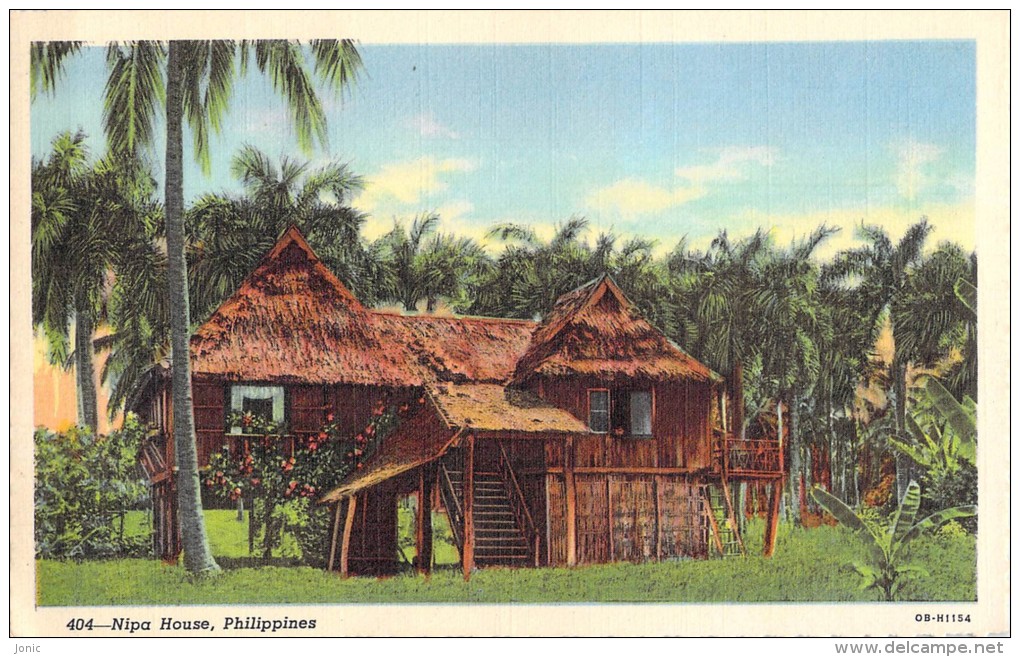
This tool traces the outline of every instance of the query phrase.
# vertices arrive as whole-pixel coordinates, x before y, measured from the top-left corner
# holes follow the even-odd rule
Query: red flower
[[[258,478],[253,478],[250,480],[253,487],[256,487],[260,485],[260,479]]]
[[[354,455],[357,456],[358,456],[362,455],[363,451],[362,449],[358,448],[357,447],[354,451]]]
[[[254,419],[251,413],[245,413],[242,418],[242,425],[245,427],[250,427]]]
[[[363,435],[360,434],[355,437],[355,441],[359,443],[365,442],[365,439]]]
[[[358,469],[362,469],[363,465],[361,462],[358,462],[356,468]]]
[[[291,482],[290,480],[289,487],[291,489],[293,489],[297,487],[298,483],[296,480],[292,480]]]
[[[320,432],[318,435],[318,439],[323,441],[327,439],[328,435],[324,432]]]
[[[308,447],[309,451],[316,451],[318,446],[317,442],[311,441],[313,442],[309,442]]]
[[[423,396],[418,399],[418,403],[420,404],[424,404],[425,402],[425,397]]]
[[[364,431],[365,435],[370,437],[374,435],[375,431],[375,426],[373,425],[369,425]]]
[[[292,493],[292,491],[293,490],[289,489],[282,494],[286,497],[290,497]]]
[[[327,422],[333,422],[334,420],[334,414],[332,413],[330,413],[326,416]]]

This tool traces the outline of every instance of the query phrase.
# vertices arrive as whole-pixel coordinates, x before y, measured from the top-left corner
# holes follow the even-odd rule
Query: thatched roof
[[[457,436],[458,432],[445,426],[430,409],[425,409],[403,422],[389,435],[383,441],[362,469],[353,471],[340,486],[331,491],[320,499],[320,503],[330,503],[430,462],[442,456]]]
[[[533,334],[530,345],[517,363],[513,379],[514,384],[522,385],[535,376],[549,377],[579,375],[596,376],[608,381],[690,379],[702,381],[720,378],[706,366],[685,353],[645,320],[609,276],[602,276],[562,296]]]
[[[586,424],[568,412],[552,405],[530,392],[506,387],[498,384],[440,384],[428,387],[431,397],[448,426],[479,431],[489,431],[525,433],[579,433],[588,431]]]
[[[512,375],[515,363],[527,347],[536,325],[533,321],[472,317],[409,316],[378,313],[380,317],[398,326],[406,335],[406,347],[416,356],[416,364],[428,373],[430,380],[446,382],[506,383]]]
[[[235,293],[221,305],[193,336],[191,342],[192,366],[194,374],[219,376],[232,380],[411,386],[421,385],[424,379],[405,347],[406,340],[399,327],[366,310],[314,253],[297,229],[291,226]]]

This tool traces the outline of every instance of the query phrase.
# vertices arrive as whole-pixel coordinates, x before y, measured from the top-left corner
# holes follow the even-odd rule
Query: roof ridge
[[[396,311],[377,309],[367,309],[372,313],[378,315],[412,320],[423,319],[430,320],[461,321],[488,323],[508,323],[538,325],[537,321],[528,319],[518,318],[505,318],[475,315],[437,315],[421,314],[409,315]]]

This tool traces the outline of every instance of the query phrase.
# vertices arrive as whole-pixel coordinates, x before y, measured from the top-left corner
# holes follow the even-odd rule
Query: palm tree
[[[893,391],[894,414],[897,436],[902,440],[906,436],[907,370],[910,354],[900,346],[909,338],[903,333],[904,324],[900,322],[900,332],[896,331],[896,313],[906,290],[910,271],[922,261],[924,243],[932,229],[925,216],[910,227],[895,246],[885,230],[877,226],[861,226],[858,233],[867,243],[863,246],[841,252],[823,272],[823,278],[829,281],[846,281],[856,278],[858,282],[854,289],[862,306],[868,309],[870,316],[867,326],[872,328],[872,344],[877,336],[883,314],[893,312],[894,340],[897,346],[890,369]],[[897,454],[897,496],[901,498],[909,481],[909,474]]]
[[[145,176],[127,166],[116,166],[109,159],[91,165],[85,142],[86,136],[80,130],[77,134],[64,133],[53,139],[51,152],[45,160],[33,163],[32,173],[32,282],[34,322],[47,336],[51,360],[75,368],[79,424],[95,430],[98,422],[98,410],[93,347],[93,334],[108,310],[110,273],[124,263],[126,245],[140,234]],[[74,323],[74,349],[69,353],[69,326]]]
[[[288,225],[296,225],[327,264],[362,298],[372,298],[374,280],[364,274],[366,254],[359,235],[365,216],[343,203],[361,184],[360,178],[350,173],[345,163],[333,162],[312,170],[309,163],[283,157],[277,168],[263,152],[252,146],[244,146],[233,159],[231,171],[244,184],[244,195],[240,197],[212,194],[201,196],[187,213],[189,275],[192,293],[191,304],[193,318],[204,317],[235,289]]]
[[[440,218],[436,213],[426,213],[415,217],[408,231],[400,221],[395,222],[394,228],[378,240],[378,245],[383,255],[383,260],[390,271],[389,278],[393,287],[383,296],[399,301],[406,312],[415,312],[419,301],[425,296],[425,277],[422,268],[422,250],[427,236],[435,230]]]
[[[179,514],[186,567],[191,572],[206,573],[220,570],[209,550],[200,501],[189,357],[190,315],[183,210],[183,124],[186,119],[192,134],[194,154],[207,172],[210,165],[209,132],[218,130],[226,113],[236,69],[246,72],[251,60],[288,102],[300,147],[310,149],[314,140],[326,142],[326,117],[305,65],[305,53],[297,42],[280,40],[256,41],[171,41],[167,44],[149,41],[109,45],[106,57],[110,73],[105,91],[104,124],[109,147],[115,153],[135,154],[153,142],[159,106],[165,104],[166,134],[165,169],[165,207],[174,412],[174,434],[178,471]],[[351,83],[362,63],[352,40],[317,40],[309,43],[316,75],[328,85],[340,90]],[[31,72],[46,90],[52,88],[65,58],[75,49],[49,47],[32,51]]]

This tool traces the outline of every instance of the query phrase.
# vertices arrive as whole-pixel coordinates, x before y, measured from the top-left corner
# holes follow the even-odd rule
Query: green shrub
[[[137,453],[146,429],[133,414],[129,414],[122,428],[107,435],[95,435],[88,429],[76,427],[61,434],[39,427],[35,433],[35,483],[34,500],[36,553],[38,557],[84,559],[148,555],[151,544],[149,536],[125,532],[125,515],[130,510],[142,508],[147,500],[147,489],[137,465]]]

